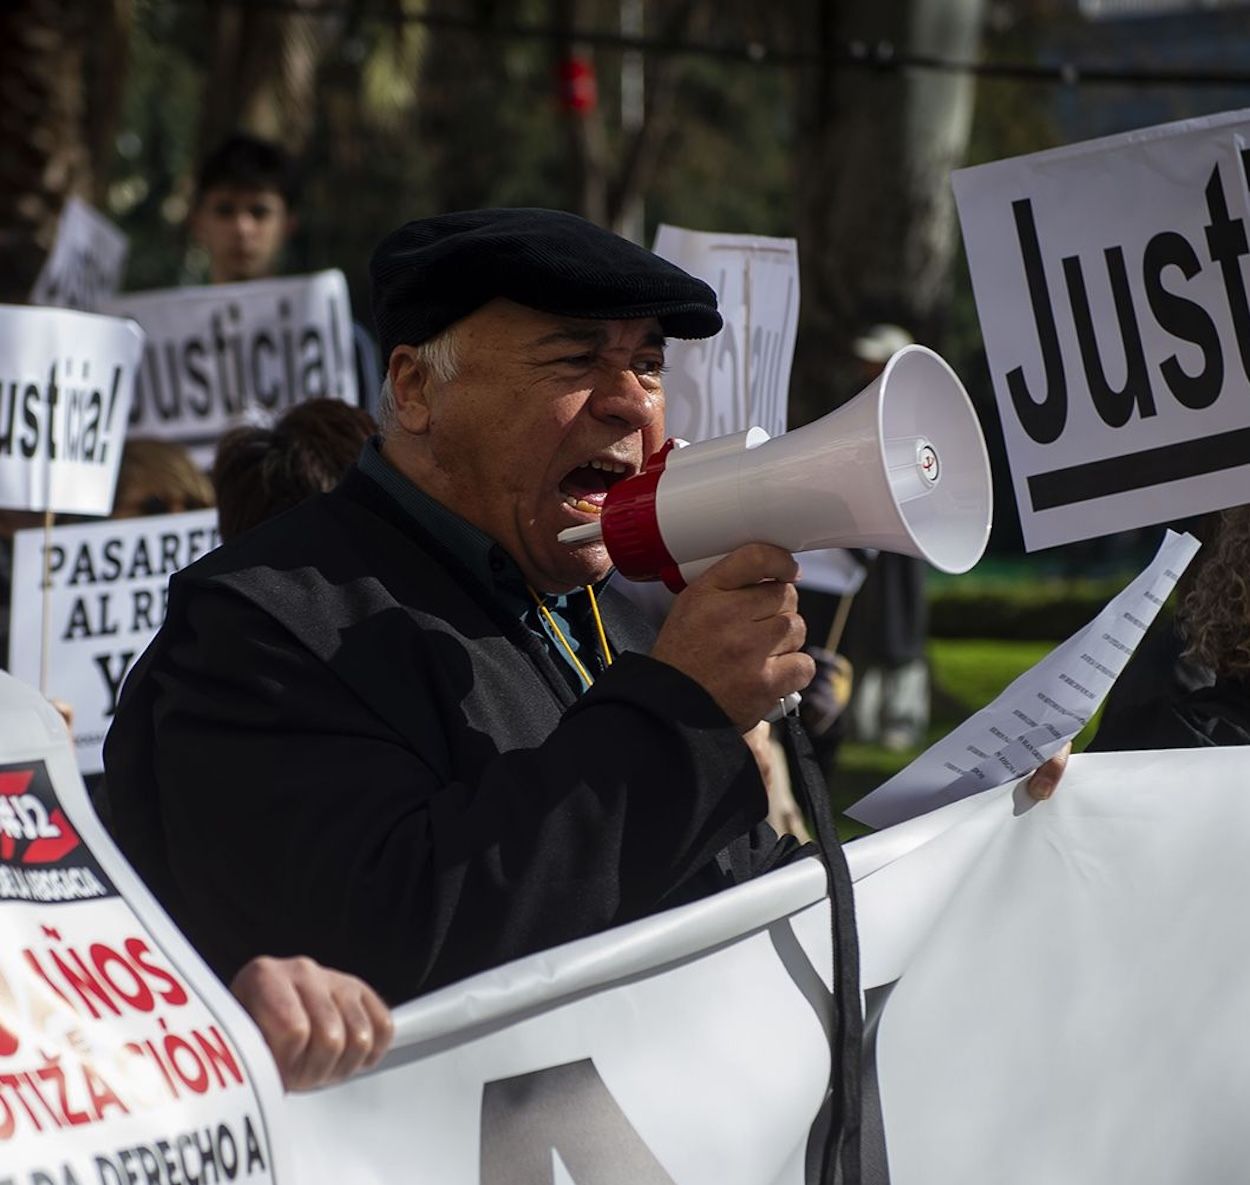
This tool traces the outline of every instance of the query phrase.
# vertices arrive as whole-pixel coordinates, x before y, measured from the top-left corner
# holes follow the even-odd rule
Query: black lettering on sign
[[[1122,247],[1107,248],[1104,253],[1123,349],[1125,364],[1124,386],[1117,390],[1107,381],[1079,256],[1065,257],[1063,265],[1086,381],[1095,407],[1104,422],[1115,429],[1127,424],[1135,409],[1142,418],[1153,417],[1156,413],[1141,335],[1129,288],[1127,270]]]
[[[576,1185],[676,1185],[672,1178],[643,1141],[602,1080],[590,1058],[484,1084],[481,1108],[481,1136],[480,1185],[554,1185],[554,1155],[558,1157]]]
[[[1051,444],[1061,436],[1066,425],[1067,409],[1066,379],[1054,313],[1046,280],[1038,235],[1030,200],[1022,199],[1011,204],[1046,377],[1046,392],[1039,402],[1029,390],[1022,367],[1018,366],[1006,375],[1006,380],[1014,409],[1026,433],[1039,444]]]
[[[130,416],[131,423],[209,420],[216,417],[234,415],[253,404],[273,411],[311,398],[342,392],[347,364],[335,323],[321,324],[319,315],[337,316],[337,302],[328,299],[323,311],[301,310],[296,314],[287,298],[276,303],[276,316],[231,302],[210,311],[207,326],[197,334],[148,342],[137,374]],[[4,406],[0,401],[0,452],[5,429]]]
[[[1031,475],[1027,480],[1032,509],[1039,512],[1250,464],[1250,429],[1241,428]],[[1196,245],[1176,231],[1164,229],[1149,239],[1142,252],[1141,275],[1149,309],[1160,329],[1199,350],[1202,366],[1190,374],[1173,352],[1158,367],[1169,394],[1185,409],[1198,412],[1215,404],[1225,389],[1226,366],[1216,321],[1201,304],[1164,285],[1164,274],[1179,273],[1180,286],[1196,279],[1205,268]],[[1079,256],[1061,260],[1084,373],[1094,410],[1113,429],[1158,414],[1138,318],[1132,299],[1123,247],[1115,244],[1102,249],[1125,365],[1123,383],[1115,387],[1107,378]],[[1029,389],[1020,365],[1004,376],[1021,428],[1038,444],[1052,444],[1066,429],[1068,406],[1065,365],[1039,235],[1029,199],[1012,202],[1021,262],[1025,274],[1047,389],[1039,400]],[[1215,164],[1202,191],[1209,219],[1204,229],[1207,260],[1218,268],[1245,380],[1250,382],[1250,298],[1243,273],[1243,258],[1250,254],[1250,238],[1243,218],[1232,217],[1219,163]],[[1250,185],[1250,149],[1240,152],[1241,171]]]
[[[109,697],[109,706],[104,714],[110,718],[115,714],[121,687],[128,671],[136,656],[136,651],[128,650],[117,654],[105,653],[94,655],[92,661],[104,680]]]

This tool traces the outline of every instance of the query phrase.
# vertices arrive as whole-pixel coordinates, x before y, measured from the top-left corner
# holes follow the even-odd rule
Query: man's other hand
[[[1052,796],[1059,784],[1072,751],[1071,741],[1035,770],[1026,784],[1027,793],[1037,801],[1043,801]]]
[[[816,671],[812,658],[801,651],[807,630],[797,611],[797,563],[789,551],[759,542],[740,547],[708,569],[677,597],[652,650],[652,657],[672,665],[704,686],[742,733],[763,719],[786,695],[806,687]]]
[[[354,976],[326,968],[306,957],[280,959],[262,956],[246,963],[233,978],[229,988],[257,1024],[278,1066],[286,1090],[307,1090],[345,1079],[358,1070],[376,1065],[389,1047],[394,1031],[389,1009],[373,989]]]

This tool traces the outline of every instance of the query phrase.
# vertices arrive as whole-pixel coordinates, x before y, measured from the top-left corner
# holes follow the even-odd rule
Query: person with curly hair
[[[1105,719],[1090,750],[1158,749],[1250,744],[1250,504],[1224,510],[1218,517],[1187,591],[1181,598],[1174,631],[1183,649],[1182,660],[1202,678],[1180,695],[1161,695],[1114,719]]]

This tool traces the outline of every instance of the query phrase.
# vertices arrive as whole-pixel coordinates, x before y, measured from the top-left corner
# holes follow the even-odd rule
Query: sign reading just
[[[954,183],[980,321],[1003,425],[1026,546],[1031,550],[1220,509],[1250,500],[1250,306],[1245,273],[1250,213],[1250,110],[1181,122],[959,171]]]

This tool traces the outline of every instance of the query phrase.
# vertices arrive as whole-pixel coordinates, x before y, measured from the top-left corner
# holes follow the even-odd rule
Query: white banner
[[[175,932],[103,834],[87,804],[60,718],[32,691],[0,675],[0,1183],[18,1185],[115,1185],[196,1180],[232,1180],[365,1185],[410,1181],[472,1185],[807,1185],[812,1123],[828,1078],[829,920],[821,865],[809,859],[722,894],[477,975],[399,1008],[396,1045],[378,1068],[343,1085],[278,1102],[275,1077],[248,1021]],[[1243,1179],[1250,1141],[1244,1118],[1250,1099],[1250,952],[1241,914],[1250,886],[1250,751],[1243,749],[1074,756],[1056,797],[1036,805],[1019,784],[985,792],[850,845],[865,992],[865,1144],[867,1185],[950,1185],[1001,1180],[1035,1185],[1233,1185]]]
[[[250,418],[270,419],[308,398],[327,397],[358,403],[348,291],[342,272],[331,270],[308,276],[126,294],[110,303],[110,311],[135,318],[148,334],[130,419],[130,435],[174,440],[192,447],[199,461],[209,464],[216,442],[226,429]]]
[[[133,321],[67,310],[0,306],[0,475],[0,507],[93,515],[110,514],[143,335]]]
[[[289,1099],[300,1185],[385,1185],[402,1180],[489,1185],[616,1185],[805,1185],[809,1130],[828,1084],[829,1048],[823,1025],[830,1015],[830,935],[823,866],[811,859],[703,901],[520,961],[426,996],[398,1010],[396,1047],[376,1072],[330,1090]]]
[[[164,916],[103,832],[87,801],[59,715],[35,693],[6,675],[0,675],[0,1061],[0,1181],[7,1185],[164,1185],[236,1181],[254,1185],[297,1182],[283,1158],[280,1094],[274,1066],[248,1019]]]
[[[57,527],[50,532],[48,620],[49,646],[47,694],[71,705],[74,715],[74,746],[80,771],[86,775],[102,771],[102,742],[112,719],[123,679],[164,620],[169,576],[219,544],[215,509],[180,514]],[[14,536],[9,669],[14,676],[33,685],[39,684],[43,630],[44,531],[28,529]]]
[[[1250,1025],[1250,944],[1244,917],[1250,882],[1250,749],[1075,755],[1054,798],[1033,804],[1021,785],[993,790],[851,845],[847,853],[855,879],[866,1009],[867,1154],[880,1156],[882,1116],[889,1173],[867,1179],[892,1185],[966,1185],[988,1181],[1025,1185],[1238,1185],[1250,1160]]]
[[[1237,112],[1172,124],[958,171],[953,180],[982,331],[1000,412],[1026,547],[1032,550],[1244,503],[1250,490],[1250,314],[1242,259],[1247,250],[1250,112]]]
[[[667,434],[696,442],[758,426],[774,436],[786,431],[789,382],[797,330],[799,295],[797,244],[793,239],[697,232],[663,224],[658,229],[653,251],[707,282],[716,291],[725,326],[715,337],[699,341],[670,340],[667,349],[667,370],[665,381]]]
[[[56,240],[30,294],[30,303],[94,311],[120,287],[128,249],[128,238],[109,220],[79,198],[70,196],[66,202],[59,221]]]

